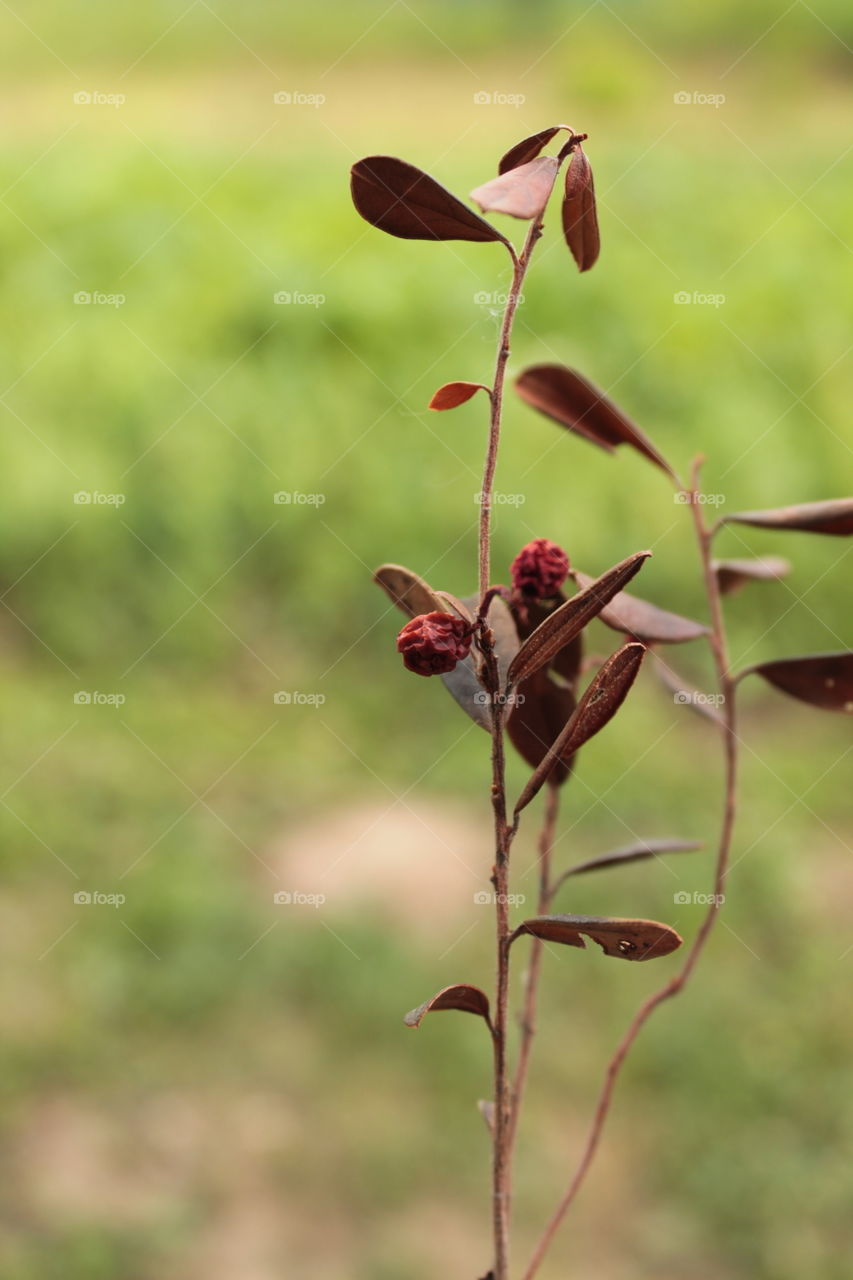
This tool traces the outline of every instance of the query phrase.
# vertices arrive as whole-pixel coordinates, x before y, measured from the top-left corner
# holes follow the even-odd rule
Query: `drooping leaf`
[[[559,684],[544,670],[540,670],[520,685],[516,693],[515,702],[507,723],[507,734],[514,747],[532,769],[537,767],[573,712],[576,704],[572,690]],[[570,769],[565,762],[557,761],[551,775],[551,781],[559,786],[567,777]]]
[[[753,559],[741,559],[713,560],[712,566],[717,578],[721,594],[728,595],[733,594],[749,582],[754,581],[776,581],[785,577],[790,571],[790,563],[781,557],[769,556]]]
[[[562,207],[562,222],[565,239],[580,272],[588,271],[596,263],[600,249],[600,241],[592,169],[582,148],[579,144],[571,155],[565,174],[565,194]]]
[[[853,532],[853,497],[795,505],[781,508],[736,513],[722,517],[721,523],[737,523],[778,530],[799,530],[838,536],[850,536]]]
[[[399,238],[436,241],[457,240],[480,242],[506,241],[499,231],[477,215],[448,190],[420,169],[395,157],[379,156],[367,157],[357,162],[351,172],[352,199],[359,214],[373,226]]]
[[[622,444],[628,444],[672,477],[672,469],[641,429],[629,419],[615,403],[579,373],[560,363],[532,365],[522,372],[515,384],[517,392],[524,401],[548,417],[609,452]]]
[[[473,646],[471,652],[452,671],[441,676],[442,681],[456,701],[476,724],[491,733],[492,722],[489,696],[480,681],[477,666],[477,655]],[[518,650],[519,644],[515,622],[505,601],[497,595],[491,601],[486,617],[494,635],[494,644],[501,686],[505,686],[509,667]],[[460,603],[471,612],[477,610],[480,600],[475,596],[464,598]]]
[[[464,403],[474,396],[481,389],[490,395],[490,389],[482,383],[458,381],[446,384],[439,388],[432,397],[428,405],[429,409],[442,411],[454,408]]]
[[[657,660],[656,669],[661,682],[673,695],[673,701],[680,706],[685,706],[712,722],[719,727],[725,727],[725,720],[717,706],[722,695],[716,694],[710,695],[694,689],[673,670],[660,656],[656,654]]]
[[[640,569],[652,552],[642,551],[632,555],[605,572],[588,587],[569,599],[546,618],[524,642],[509,667],[508,680],[510,684],[517,684],[551,661],[555,654],[566,647]]]
[[[480,988],[465,984],[447,986],[421,1005],[407,1013],[404,1019],[405,1025],[411,1028],[418,1028],[427,1013],[446,1010],[459,1010],[483,1017],[491,1030],[489,999]]]
[[[853,713],[853,651],[838,652],[775,660],[755,665],[744,671],[739,678],[750,673],[758,674],[775,687],[795,698],[822,709],[849,714]]]
[[[498,172],[501,174],[525,164],[539,156],[541,152],[564,126],[558,125],[546,129],[525,138],[508,150],[500,160]]]
[[[646,651],[642,644],[632,643],[624,646],[608,658],[593,678],[568,721],[525,785],[514,810],[516,817],[535,798],[557,761],[568,762],[581,746],[606,726],[621,706],[635,679]]]
[[[374,572],[374,581],[381,587],[396,606],[409,617],[413,617],[434,611],[447,612],[447,606],[440,596],[417,574],[403,566],[390,563],[381,566]]]
[[[695,851],[703,847],[701,842],[672,839],[656,839],[636,843],[601,855],[570,867],[560,878],[561,881],[569,877],[601,869],[648,859],[667,853]]]
[[[521,219],[531,219],[540,215],[548,202],[558,171],[559,163],[556,157],[539,157],[512,169],[478,187],[471,192],[471,197],[480,207],[482,211],[502,213]]]
[[[612,629],[634,637],[646,643],[681,643],[693,640],[709,634],[709,628],[702,624],[662,609],[626,592],[619,592],[600,613],[598,618]],[[575,569],[573,576],[581,588],[588,588],[594,580]]]
[[[585,944],[581,935],[586,935],[599,945],[606,955],[633,961],[643,961],[668,955],[683,943],[678,933],[668,925],[651,920],[585,916],[579,915],[547,915],[533,918],[523,922],[510,937],[510,942],[527,933],[547,941],[584,948]]]

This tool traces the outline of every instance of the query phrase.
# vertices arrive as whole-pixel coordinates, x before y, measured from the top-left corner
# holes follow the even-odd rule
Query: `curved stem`
[[[523,1280],[533,1280],[594,1159],[608,1116],[616,1083],[623,1064],[644,1025],[658,1006],[679,993],[686,985],[707,943],[722,904],[736,815],[738,752],[734,690],[734,682],[730,672],[724,619],[719,585],[711,560],[712,531],[704,523],[701,504],[697,500],[700,460],[696,459],[692,473],[691,508],[700,555],[712,629],[710,638],[723,710],[724,793],[723,808],[714,877],[714,890],[709,907],[677,975],[652,995],[641,1005],[609,1061],[582,1156],[567,1190],[547,1226],[524,1273]]]

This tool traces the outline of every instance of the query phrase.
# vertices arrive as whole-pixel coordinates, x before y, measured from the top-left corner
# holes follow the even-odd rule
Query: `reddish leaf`
[[[834,653],[822,654],[765,662],[746,669],[739,678],[752,673],[758,674],[777,688],[793,697],[822,709],[850,714],[853,710],[853,650]]]
[[[796,505],[783,508],[743,512],[722,517],[721,523],[737,523],[780,530],[799,530],[838,536],[848,536],[853,534],[853,497]]]
[[[519,685],[514,706],[507,724],[507,733],[513,745],[528,765],[535,770],[575,709],[576,702],[572,690],[555,682],[543,669]],[[559,760],[551,773],[552,782],[559,785],[568,777],[569,767]]]
[[[455,613],[465,621],[473,626],[475,619],[474,614],[468,605],[450,593],[443,591],[436,591],[435,594],[443,604],[445,611]]]
[[[499,165],[499,174],[503,174],[508,171],[521,166],[536,158],[563,126],[559,125],[543,130],[522,140],[507,151],[501,159]]]
[[[516,381],[516,390],[524,401],[553,420],[611,453],[619,444],[628,444],[672,476],[671,468],[644,433],[602,392],[576,371],[559,364],[542,364],[528,367]]]
[[[545,940],[583,948],[585,944],[581,935],[585,934],[598,944],[607,955],[634,961],[643,961],[668,955],[682,945],[682,939],[675,930],[665,924],[650,920],[593,917],[578,915],[549,915],[530,919],[522,923],[510,937],[510,943],[525,933]]]
[[[516,607],[514,611],[520,642],[526,640],[567,598],[563,592],[558,592],[550,606],[543,601],[537,600],[525,601],[522,607]],[[548,665],[548,669],[558,673],[568,684],[571,689],[575,690],[581,670],[583,659],[583,637],[581,632],[555,654]]]
[[[483,1017],[491,1030],[491,1023],[488,997],[479,988],[465,984],[447,986],[420,1006],[405,1015],[404,1022],[409,1028],[418,1028],[427,1013],[446,1010],[459,1010]]]
[[[646,651],[641,644],[633,643],[624,646],[608,658],[593,678],[568,721],[525,785],[514,810],[516,817],[535,798],[558,760],[566,764],[581,746],[605,727],[621,706],[635,679]]]
[[[477,665],[477,654],[472,646],[472,650],[463,661],[459,662],[453,671],[441,676],[442,681],[456,701],[475,723],[490,733],[492,725],[490,699],[479,679]],[[489,605],[487,619],[494,635],[495,654],[497,659],[501,687],[505,686],[509,667],[518,650],[518,636],[514,620],[505,601],[499,597],[494,597]],[[478,597],[465,597],[461,603],[466,609],[476,611],[479,604]]]
[[[421,170],[397,158],[386,156],[370,156],[357,162],[351,170],[351,188],[354,205],[361,216],[372,225],[390,234],[404,239],[441,240],[461,240],[478,242],[507,241],[496,229],[472,211],[449,191]]]
[[[491,390],[483,384],[471,382],[459,381],[445,384],[435,392],[430,401],[428,407],[434,410],[448,410],[456,407],[467,401],[475,395],[477,390],[483,389],[489,395]]]
[[[709,695],[694,689],[678,675],[669,665],[656,655],[658,659],[656,668],[659,677],[664,685],[674,696],[673,700],[678,705],[685,706],[720,727],[725,725],[725,720],[717,708],[717,700],[721,695]]]
[[[786,576],[790,570],[790,563],[781,557],[768,557],[753,559],[714,560],[712,566],[717,577],[721,594],[727,595],[733,594],[750,581],[776,581]]]
[[[693,640],[709,634],[709,629],[704,625],[662,609],[626,592],[619,592],[599,614],[599,619],[612,629],[634,637],[646,643],[680,643]],[[581,588],[588,588],[594,580],[579,571],[573,571],[573,577]]]
[[[508,680],[510,684],[517,684],[551,661],[558,652],[566,647],[639,570],[651,553],[643,550],[627,558],[602,575],[587,588],[572,597],[547,617],[524,642],[509,667]]]
[[[480,206],[482,211],[503,213],[521,219],[531,219],[540,215],[543,211],[552,191],[559,165],[557,158],[548,156],[536,158],[495,178],[473,190],[470,197]]]
[[[632,862],[649,859],[666,853],[696,851],[703,847],[702,843],[673,839],[664,839],[638,842],[629,846],[615,850],[575,865],[567,870],[560,878],[560,882],[572,876],[617,865],[624,865]]]
[[[434,611],[446,612],[446,604],[438,594],[422,579],[412,571],[403,566],[394,564],[384,564],[375,571],[374,580],[385,592],[394,604],[409,617],[413,617]]]
[[[600,245],[592,169],[582,149],[579,144],[572,154],[565,174],[565,195],[562,207],[562,222],[565,239],[580,272],[588,271],[595,263],[599,255]]]

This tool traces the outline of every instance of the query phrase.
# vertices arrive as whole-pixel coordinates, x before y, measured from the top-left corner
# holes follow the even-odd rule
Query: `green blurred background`
[[[682,469],[703,450],[707,487],[730,511],[849,492],[852,11],[842,0],[731,0],[699,10],[667,0],[579,4],[332,0],[313,6],[160,1],[133,8],[39,0],[3,6],[0,240],[4,449],[0,547],[3,726],[0,1066],[3,1183],[0,1271],[11,1280],[425,1280],[482,1275],[489,1263],[487,1135],[473,1103],[490,1090],[489,1046],[476,1020],[448,1016],[406,1033],[400,1015],[449,981],[491,982],[491,914],[473,901],[490,872],[487,742],[435,684],[406,675],[393,650],[398,621],[369,580],[374,564],[397,559],[460,595],[473,589],[483,403],[432,416],[424,406],[441,381],[489,377],[505,263],[498,246],[410,244],[384,237],[357,219],[347,196],[348,165],[369,152],[399,153],[465,195],[517,138],[560,119],[589,131],[604,245],[599,266],[579,278],[551,218],[520,314],[511,364],[564,359],[610,390]],[[688,996],[657,1013],[625,1074],[599,1161],[542,1278],[847,1280],[851,1250],[853,885],[847,722],[744,686],[743,800],[726,913]],[[600,454],[509,400],[498,482],[495,576],[533,535],[557,539],[589,573],[651,545],[642,591],[660,604],[703,615],[687,512],[641,458]],[[518,1164],[516,1258],[521,1263],[577,1158],[603,1064],[632,1010],[676,962],[633,967],[554,948],[546,955],[541,1033]],[[719,770],[714,732],[646,677],[617,725],[589,747],[567,794],[557,855],[561,865],[643,836],[715,837]],[[721,554],[786,553],[793,576],[734,598],[728,611],[736,662],[850,644],[850,562],[838,540],[726,532]],[[580,882],[563,909],[663,917],[691,937],[703,907],[672,900],[709,889],[712,849]],[[515,891],[533,896],[533,824],[517,842]],[[698,684],[708,679],[706,656],[694,647],[672,658]],[[323,896],[322,906],[275,904],[275,892]],[[724,295],[721,305],[675,303],[676,293]],[[121,905],[75,903],[75,893],[125,896]]]

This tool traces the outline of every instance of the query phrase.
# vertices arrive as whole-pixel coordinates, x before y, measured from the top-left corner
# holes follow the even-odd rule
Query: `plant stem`
[[[658,1006],[681,991],[688,982],[712,931],[722,904],[737,808],[737,779],[738,759],[734,683],[730,670],[724,618],[718,581],[712,565],[711,548],[714,530],[706,526],[698,492],[698,482],[701,459],[696,459],[692,471],[691,508],[700,556],[711,623],[710,642],[716,669],[718,690],[722,698],[724,773],[723,808],[715,868],[712,900],[678,973],[641,1005],[609,1061],[582,1156],[568,1188],[546,1228],[524,1273],[523,1280],[533,1280],[594,1159],[609,1112],[616,1083],[623,1064],[644,1025]]]

